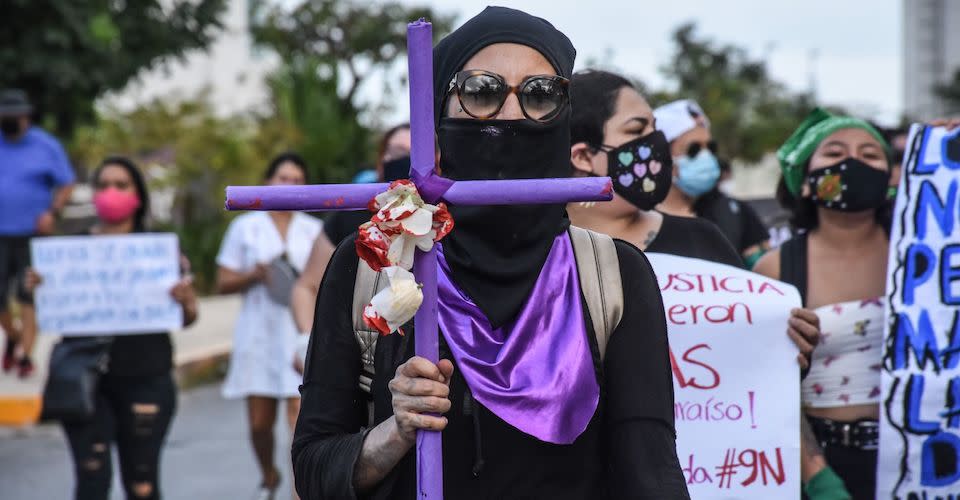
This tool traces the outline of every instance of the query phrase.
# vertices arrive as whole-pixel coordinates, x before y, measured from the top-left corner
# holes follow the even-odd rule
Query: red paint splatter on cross
[[[608,180],[605,185],[601,192],[604,195],[611,194],[613,190],[612,181],[613,180]]]
[[[246,210],[256,210],[262,207],[263,203],[261,198],[257,197],[250,202],[246,204],[241,203],[234,200],[229,200],[229,208],[233,209]]]

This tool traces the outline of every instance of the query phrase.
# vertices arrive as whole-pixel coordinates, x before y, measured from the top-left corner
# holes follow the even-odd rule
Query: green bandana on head
[[[865,121],[857,118],[842,116],[835,116],[820,108],[815,108],[780,148],[777,153],[786,187],[795,196],[799,196],[805,173],[805,165],[821,142],[827,137],[838,130],[850,128],[862,129],[869,133],[881,144],[885,151],[889,153],[889,146],[886,141],[877,130]]]

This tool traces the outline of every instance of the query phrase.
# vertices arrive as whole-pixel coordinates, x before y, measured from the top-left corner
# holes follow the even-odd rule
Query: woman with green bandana
[[[805,307],[814,309],[819,317],[823,339],[813,354],[810,373],[802,382],[802,402],[815,442],[804,446],[822,446],[827,464],[805,461],[802,474],[808,495],[821,498],[822,489],[841,491],[844,485],[854,499],[874,498],[876,478],[884,290],[886,281],[889,218],[888,188],[890,176],[889,146],[880,134],[864,120],[833,115],[816,108],[778,151],[783,177],[778,188],[778,199],[792,214],[791,223],[800,234],[760,259],[754,271],[797,286]]]

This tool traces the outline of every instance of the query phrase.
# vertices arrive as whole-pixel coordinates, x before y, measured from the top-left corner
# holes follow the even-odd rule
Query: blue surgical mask
[[[677,176],[673,183],[683,192],[692,197],[698,197],[712,190],[716,185],[720,176],[720,168],[718,160],[709,150],[703,149],[695,157],[684,156],[676,160],[677,167]]]

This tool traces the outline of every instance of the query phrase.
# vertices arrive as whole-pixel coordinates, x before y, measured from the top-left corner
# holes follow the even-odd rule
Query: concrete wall
[[[960,2],[947,0],[902,0],[904,27],[903,33],[905,112],[909,117],[924,120],[944,116],[951,111],[943,100],[938,98],[934,91],[935,85],[944,83],[950,80],[955,72],[960,70]]]

